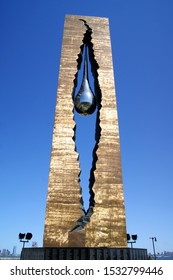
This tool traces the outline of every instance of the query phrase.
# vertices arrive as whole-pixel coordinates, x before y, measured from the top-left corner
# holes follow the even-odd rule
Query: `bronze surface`
[[[126,247],[127,245],[123,187],[122,179],[119,136],[118,121],[116,103],[112,55],[108,19],[96,17],[66,16],[65,22],[59,75],[54,126],[50,167],[48,191],[43,246],[46,247]],[[80,232],[70,232],[76,225],[76,221],[81,217],[82,211],[80,202],[81,196],[80,186],[78,182],[78,176],[80,171],[77,152],[75,150],[75,144],[73,140],[75,123],[74,120],[72,94],[74,85],[73,82],[77,69],[77,60],[83,38],[86,28],[80,18],[85,19],[93,31],[92,36],[92,40],[95,58],[99,66],[98,73],[98,78],[100,89],[102,93],[100,116],[101,137],[98,143],[96,169],[94,172],[95,182],[93,187],[95,204],[94,212],[89,223]]]

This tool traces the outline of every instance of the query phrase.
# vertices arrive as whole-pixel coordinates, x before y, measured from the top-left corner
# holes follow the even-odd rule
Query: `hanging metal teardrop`
[[[84,69],[83,74],[82,83],[79,91],[75,97],[74,102],[74,106],[77,112],[82,115],[86,116],[91,114],[95,111],[96,107],[96,98],[92,91],[91,87],[89,83],[88,76],[88,66],[87,51],[87,47],[85,44],[84,66]]]

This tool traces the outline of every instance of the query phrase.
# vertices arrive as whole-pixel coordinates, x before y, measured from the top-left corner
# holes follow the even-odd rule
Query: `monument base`
[[[21,254],[21,260],[146,260],[147,258],[147,249],[131,248],[109,248],[105,247],[101,248],[90,248],[84,247],[86,248],[62,247],[57,248],[51,247],[45,247],[43,248],[23,248]]]

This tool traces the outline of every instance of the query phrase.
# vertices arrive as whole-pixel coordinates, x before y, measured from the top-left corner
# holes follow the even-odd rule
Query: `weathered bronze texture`
[[[119,133],[116,103],[112,55],[108,19],[104,18],[83,16],[66,16],[65,21],[61,57],[58,85],[51,157],[49,179],[43,247],[127,247],[126,226],[122,177],[120,153]],[[97,151],[96,150],[97,160],[95,163],[96,167],[94,174],[95,181],[93,187],[95,205],[90,221],[83,229],[76,232],[71,230],[75,228],[77,222],[82,215],[81,196],[81,192],[78,178],[80,171],[77,152],[75,151],[74,132],[75,127],[74,116],[74,106],[72,96],[75,76],[77,69],[77,59],[86,29],[86,25],[80,19],[84,19],[92,30],[92,41],[95,59],[99,67],[97,71],[98,75],[98,81],[101,93],[101,104],[99,114],[99,123],[101,130]]]

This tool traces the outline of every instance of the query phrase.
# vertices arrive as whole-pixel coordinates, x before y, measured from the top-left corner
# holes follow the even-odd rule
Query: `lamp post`
[[[131,248],[133,248],[133,243],[136,243],[137,238],[137,234],[134,234],[130,236],[130,234],[127,234],[127,239],[128,243],[132,244],[131,245]],[[131,237],[133,241],[130,241]]]
[[[155,247],[155,243],[153,242],[157,242],[157,241],[156,237],[150,237],[150,239],[152,239],[153,250],[154,254],[154,258],[156,261],[156,256]]]
[[[26,233],[28,234],[23,233],[19,233],[19,236],[20,242],[24,243],[23,244],[23,249],[25,247],[25,243],[29,242],[29,241],[32,237],[33,236],[32,233]],[[25,240],[22,239],[26,238],[25,239]]]

